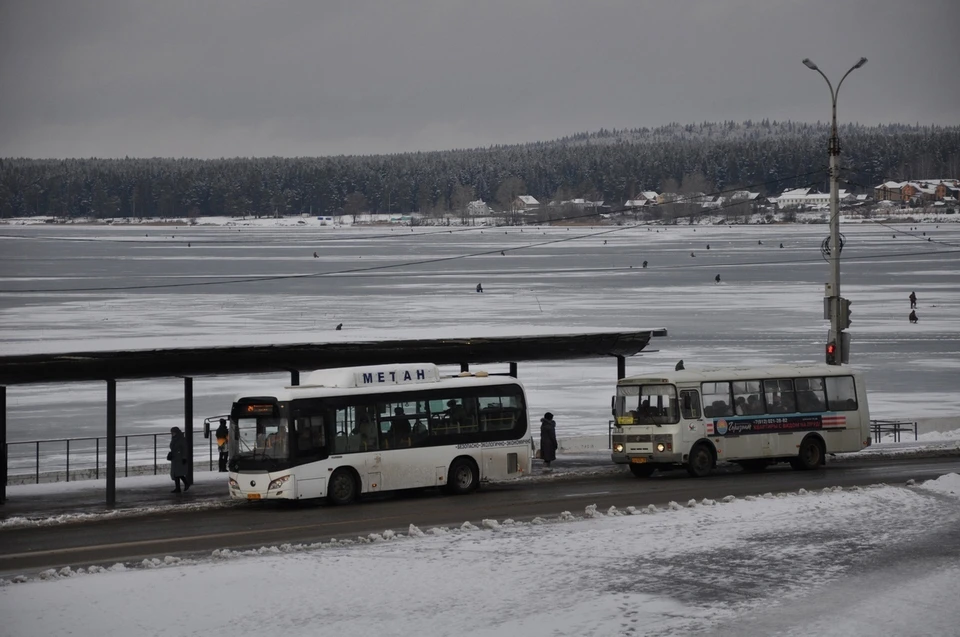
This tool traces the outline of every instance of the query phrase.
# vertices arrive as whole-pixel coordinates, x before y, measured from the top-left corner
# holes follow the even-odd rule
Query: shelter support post
[[[0,504],[4,503],[6,499],[7,469],[6,416],[6,386],[0,386],[0,477],[2,477],[2,482],[0,482]]]
[[[290,386],[300,386],[300,374],[298,370],[290,370],[291,379]]]
[[[461,373],[468,372],[469,372],[469,364],[467,363],[461,363],[460,365],[461,369]]]
[[[518,376],[518,367],[516,362],[513,362],[509,363],[509,375],[512,377],[517,378]]]
[[[193,377],[184,377],[184,432],[187,451],[187,472],[186,479],[188,485],[193,483],[194,479],[193,446]]]
[[[116,403],[116,379],[107,379],[106,446],[106,505],[112,506],[116,504],[116,456],[117,434]]]
[[[617,379],[619,380],[625,378],[625,357],[622,355],[617,355]]]

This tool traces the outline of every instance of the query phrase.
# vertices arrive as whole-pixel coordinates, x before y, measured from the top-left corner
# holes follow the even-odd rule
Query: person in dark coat
[[[219,472],[227,472],[228,454],[228,429],[226,419],[220,419],[218,427],[215,434],[217,440],[219,455]]]
[[[172,427],[171,432],[170,451],[167,458],[170,462],[170,474],[175,483],[175,489],[171,492],[176,493],[181,493],[181,480],[183,483],[183,491],[189,490],[190,484],[187,476],[188,470],[187,447],[185,438],[179,427]]]
[[[910,306],[911,310],[916,308],[917,297],[914,291],[911,291],[911,292],[909,296]]]
[[[918,317],[915,311],[916,310],[912,310],[908,318],[910,323],[918,323]]]
[[[558,448],[558,442],[556,436],[556,425],[552,413],[547,412],[541,420],[540,440],[541,458],[546,466],[549,467],[551,462],[556,459],[556,452]]]
[[[478,283],[476,287],[476,292],[479,293],[483,293],[482,283]]]

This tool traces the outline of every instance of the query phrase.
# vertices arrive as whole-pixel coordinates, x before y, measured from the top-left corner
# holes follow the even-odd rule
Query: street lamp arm
[[[834,102],[836,102],[836,97],[843,82],[850,73],[854,70],[861,67],[866,63],[867,59],[863,57],[843,75],[840,81],[834,94]]]
[[[813,70],[815,70],[822,76],[827,83],[830,91],[832,104],[835,108],[836,104],[836,92],[833,87],[828,77],[818,68]]]

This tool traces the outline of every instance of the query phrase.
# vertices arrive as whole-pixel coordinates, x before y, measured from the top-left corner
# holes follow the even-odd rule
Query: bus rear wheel
[[[686,468],[689,474],[694,477],[703,477],[709,474],[713,465],[713,457],[711,452],[707,446],[703,444],[698,444],[693,447],[688,457],[688,461]]]
[[[655,467],[651,466],[647,464],[630,464],[629,467],[631,472],[635,477],[642,478],[650,477],[655,471]]]
[[[822,464],[824,455],[820,442],[816,438],[808,437],[801,442],[798,456],[790,460],[791,467],[796,470],[811,470],[815,469]]]
[[[470,460],[463,458],[458,458],[451,465],[449,470],[447,488],[448,492],[457,495],[466,494],[476,490],[479,485],[479,473],[475,464]]]
[[[330,479],[327,494],[327,500],[334,505],[343,505],[348,504],[356,499],[357,491],[356,482],[354,478],[348,470],[341,469],[334,472]]]

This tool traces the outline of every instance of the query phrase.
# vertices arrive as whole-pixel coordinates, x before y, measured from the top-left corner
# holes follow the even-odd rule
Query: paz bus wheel
[[[476,490],[479,485],[479,477],[476,465],[470,460],[463,458],[458,458],[451,464],[448,475],[448,482],[447,486],[450,493],[458,495],[469,493]]]
[[[703,444],[696,444],[689,454],[688,461],[686,468],[689,474],[694,477],[703,477],[709,474],[713,465],[713,457],[711,452],[707,446]]]
[[[630,464],[629,467],[631,472],[635,477],[642,478],[650,477],[655,471],[655,467],[645,464]]]
[[[817,468],[823,461],[824,454],[819,441],[813,437],[807,437],[801,442],[798,457],[790,460],[791,466],[796,470],[812,470]]]
[[[341,469],[334,472],[330,479],[327,492],[327,498],[330,503],[334,505],[343,505],[351,503],[356,497],[357,493],[356,481],[348,470]]]

